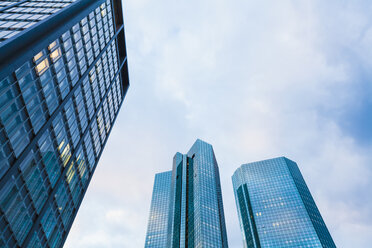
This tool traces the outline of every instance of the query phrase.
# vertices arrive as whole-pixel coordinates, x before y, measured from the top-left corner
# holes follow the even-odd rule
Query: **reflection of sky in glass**
[[[147,248],[154,247],[152,248],[162,247],[166,247],[167,241],[167,227],[168,223],[169,203],[171,181],[172,171],[165,172],[156,174],[155,179],[152,198],[148,225],[145,246]]]
[[[280,158],[247,164],[238,169],[233,177],[234,190],[239,204],[238,213],[245,221],[241,219],[242,231],[246,245],[253,239],[257,247],[259,243],[262,247],[323,247],[335,247],[326,227],[300,174],[295,163],[282,157]],[[248,214],[252,217],[243,216]]]
[[[186,156],[192,157],[193,167],[193,174],[192,178],[194,195],[193,200],[193,216],[194,220],[193,227],[194,243],[195,247],[227,247],[227,239],[223,205],[222,200],[222,195],[220,185],[219,171],[212,145],[198,139],[190,149]]]
[[[156,174],[153,192],[145,246],[146,247],[227,247],[227,239],[220,185],[218,167],[214,154],[212,146],[198,139],[187,154],[176,153],[173,159],[173,170],[171,171]]]

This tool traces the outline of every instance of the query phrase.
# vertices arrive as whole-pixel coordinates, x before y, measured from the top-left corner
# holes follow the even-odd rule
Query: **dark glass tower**
[[[166,172],[167,179],[164,183],[163,187],[157,187],[157,181],[155,181],[153,197],[161,191],[165,192],[164,199],[152,201],[151,211],[157,208],[153,205],[159,205],[163,217],[164,211],[168,209],[168,214],[167,219],[163,218],[159,218],[153,222],[152,220],[153,212],[150,213],[149,228],[153,226],[161,227],[161,233],[163,234],[166,226],[167,238],[167,245],[158,246],[151,242],[158,237],[148,231],[146,239],[145,247],[170,247],[174,248],[187,247],[228,247],[224,215],[220,182],[218,167],[213,150],[211,145],[198,139],[187,154],[176,153],[173,159],[173,171]]]
[[[82,200],[129,86],[121,0],[11,0],[0,2],[0,243],[0,247],[62,247]]]
[[[254,248],[265,247],[322,247],[331,248],[336,247],[305,182],[300,172],[296,163],[284,157],[276,158],[242,165],[234,174],[232,178],[235,196],[243,239],[244,247],[250,247]]]

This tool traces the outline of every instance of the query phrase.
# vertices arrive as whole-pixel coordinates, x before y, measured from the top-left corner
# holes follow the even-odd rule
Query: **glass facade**
[[[167,207],[169,211],[167,219],[162,219],[156,225],[164,227],[167,226],[167,237],[166,246],[151,246],[146,243],[144,247],[213,247],[217,248],[224,247],[228,247],[222,198],[218,167],[212,146],[198,139],[187,154],[176,153],[173,159],[173,168],[171,172],[166,172],[168,181],[170,176],[171,178],[162,189],[168,195],[168,199],[160,201],[164,211]],[[150,213],[149,227],[154,224],[151,219]],[[156,192],[154,187],[153,197]],[[169,202],[168,206],[163,205]],[[162,232],[166,231],[162,228]]]
[[[69,5],[78,0],[29,0],[25,1],[17,0],[11,0],[7,1],[0,1],[0,43],[3,41],[21,33],[24,30],[28,29],[37,23],[43,20],[57,12],[65,8]]]
[[[296,163],[284,157],[276,158],[242,165],[234,174],[232,178],[237,208],[243,239],[244,247],[330,247],[328,248],[336,247],[305,182],[300,172]]]
[[[167,247],[167,235],[168,217],[169,209],[170,191],[172,175],[172,170],[167,172],[159,173],[155,175],[155,179],[152,197],[148,226],[145,244],[145,248],[152,248]]]
[[[0,63],[0,247],[62,247],[66,238],[104,147],[129,85],[122,18],[121,1],[51,0],[28,0],[26,1],[1,1],[0,6],[0,34],[4,32],[18,32],[11,36],[0,36],[0,60],[8,63]],[[49,25],[57,25],[59,29],[44,29]],[[24,22],[30,23],[23,26]]]

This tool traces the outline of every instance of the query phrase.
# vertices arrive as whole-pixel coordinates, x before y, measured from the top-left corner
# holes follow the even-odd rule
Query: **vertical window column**
[[[39,214],[42,208],[48,197],[46,183],[45,185],[44,179],[42,175],[42,169],[35,161],[35,155],[32,149],[28,155],[20,165],[20,169],[27,188],[35,207],[37,213]]]
[[[19,243],[22,243],[30,230],[32,225],[32,221],[26,206],[24,198],[21,195],[21,188],[16,184],[16,179],[12,179],[8,180],[4,186],[0,190],[0,208],[7,221],[10,225],[11,230],[14,235]]]
[[[44,114],[45,110],[43,109],[42,100],[40,93],[41,90],[32,72],[30,66],[28,62],[27,62],[17,70],[15,74],[18,80],[18,84],[22,93],[23,99],[25,103],[28,114],[32,125],[34,129],[35,135],[40,129],[46,120]],[[39,61],[42,59],[41,57]]]
[[[29,133],[31,132],[31,128],[27,121],[28,119],[20,97],[20,93],[15,86],[15,82],[11,82],[9,78],[6,78],[1,82],[3,90],[0,94],[0,119],[4,127],[15,155],[17,158],[25,148],[30,142],[30,138]]]
[[[50,184],[51,184],[52,188],[54,187],[60,175],[61,168],[60,167],[58,161],[58,159],[55,153],[55,147],[54,147],[51,139],[49,130],[46,130],[44,134],[41,137],[38,142],[38,145],[41,158],[41,162],[42,162],[44,166],[48,176]]]

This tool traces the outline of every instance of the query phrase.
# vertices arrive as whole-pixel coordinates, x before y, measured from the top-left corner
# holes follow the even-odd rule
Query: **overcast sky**
[[[65,245],[69,248],[102,247],[144,247],[154,177],[155,173],[171,169],[173,155],[178,151],[185,154],[198,137],[213,145],[220,169],[223,197],[229,244],[233,248],[242,246],[231,180],[232,174],[241,164],[284,155],[297,162],[337,247],[366,248],[372,244],[372,82],[372,3],[366,0],[283,0],[279,1],[245,0],[125,0],[123,4],[131,86]]]

